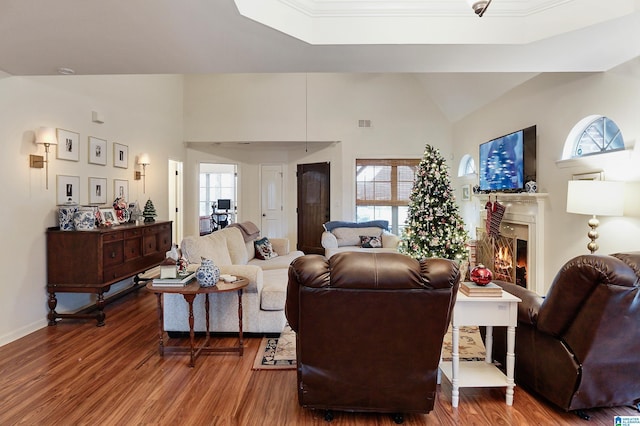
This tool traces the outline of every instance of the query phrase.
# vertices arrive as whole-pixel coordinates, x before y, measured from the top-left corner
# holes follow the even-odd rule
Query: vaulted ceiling
[[[110,2],[94,0],[0,0],[0,70],[10,75],[56,75],[61,67],[73,69],[76,74],[183,74],[249,72],[390,72],[415,73],[445,114],[454,122],[485,102],[536,75],[545,72],[597,72],[607,70],[640,56],[640,6],[636,0],[494,0],[482,18],[477,17],[465,0],[138,0]]]

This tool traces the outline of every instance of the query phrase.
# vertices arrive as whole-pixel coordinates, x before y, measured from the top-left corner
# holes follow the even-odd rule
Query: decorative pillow
[[[372,236],[360,236],[360,244],[362,248],[381,248],[382,246],[381,240],[380,237]]]
[[[259,239],[254,242],[255,250],[255,257],[263,260],[266,260],[277,257],[278,255],[273,249],[271,242],[269,241],[267,237]]]

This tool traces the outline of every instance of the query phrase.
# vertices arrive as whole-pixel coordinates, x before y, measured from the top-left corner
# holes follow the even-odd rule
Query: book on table
[[[195,277],[195,272],[191,272],[185,275],[179,275],[175,278],[157,278],[153,279],[153,286],[162,287],[180,287],[185,286],[191,282]]]
[[[467,296],[472,297],[502,297],[502,288],[494,283],[488,283],[487,285],[481,286],[475,283],[465,281],[460,284],[459,288],[461,292]]]

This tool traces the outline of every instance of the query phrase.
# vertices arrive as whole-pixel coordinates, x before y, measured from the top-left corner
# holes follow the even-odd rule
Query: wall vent
[[[371,120],[362,120],[362,119],[358,121],[358,127],[363,128],[370,128],[371,126]]]

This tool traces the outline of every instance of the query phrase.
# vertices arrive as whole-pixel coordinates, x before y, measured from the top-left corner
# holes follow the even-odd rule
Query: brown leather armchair
[[[640,252],[605,255],[580,255],[566,263],[556,276],[545,299],[523,288],[509,283],[494,281],[506,291],[520,297],[516,342],[515,377],[516,383],[538,394],[566,411],[575,410],[579,416],[589,418],[583,410],[598,407],[610,407],[639,404],[640,398]],[[494,358],[504,365],[506,341],[505,330],[494,327]]]
[[[446,333],[460,278],[458,267],[454,262],[443,259],[430,259],[419,261],[397,253],[342,252],[328,259],[318,255],[309,255],[298,258],[290,266],[285,312],[290,325],[297,335],[298,400],[302,407],[327,410],[327,421],[333,417],[331,410],[396,413],[396,422],[402,422],[401,413],[427,413],[433,409],[436,390],[436,380],[443,338]]]

